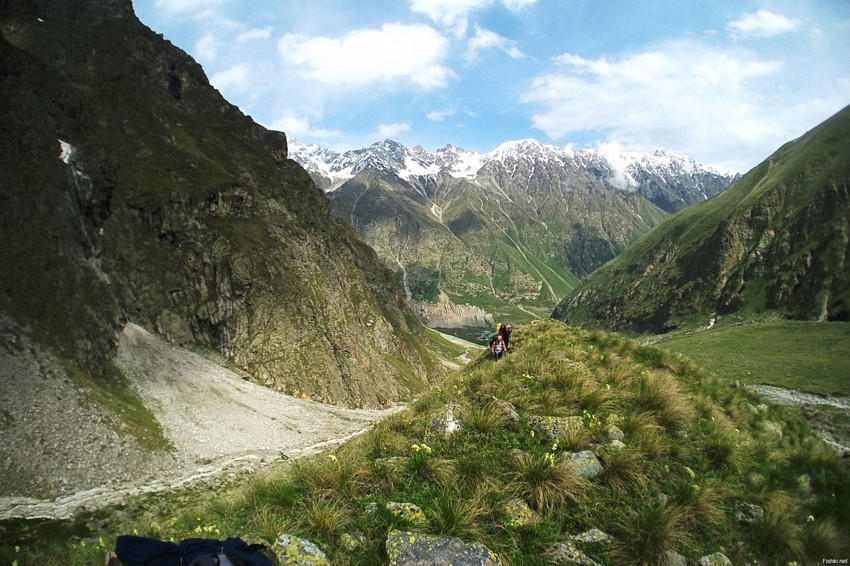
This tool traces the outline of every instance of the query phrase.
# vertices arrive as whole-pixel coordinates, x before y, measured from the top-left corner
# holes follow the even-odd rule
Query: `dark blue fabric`
[[[117,538],[115,552],[120,560],[130,566],[178,566],[190,564],[197,558],[223,552],[240,566],[273,566],[270,559],[258,551],[256,545],[249,545],[240,538],[230,537],[223,542],[213,539],[192,538],[183,540],[179,545],[154,539],[130,535],[122,535]]]
[[[173,543],[149,538],[131,535],[122,535],[117,537],[115,551],[120,561],[130,566],[180,566],[181,553],[178,545]]]

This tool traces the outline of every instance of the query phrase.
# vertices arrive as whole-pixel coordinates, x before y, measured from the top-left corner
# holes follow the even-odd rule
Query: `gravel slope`
[[[173,453],[153,454],[140,448],[133,438],[120,436],[108,426],[103,414],[85,400],[75,388],[57,359],[31,342],[9,317],[0,317],[0,519],[15,517],[68,517],[81,508],[91,509],[118,502],[130,495],[173,489],[226,474],[232,475],[280,459],[282,454],[292,459],[320,451],[367,430],[373,422],[403,408],[399,406],[384,411],[345,409],[290,397],[249,382],[197,354],[173,346],[137,326],[128,324],[122,332],[117,362],[157,418],[176,449]]]

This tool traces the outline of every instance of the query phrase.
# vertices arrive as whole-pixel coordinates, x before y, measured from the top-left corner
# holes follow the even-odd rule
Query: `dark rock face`
[[[850,108],[846,108],[827,121],[782,148],[718,196],[670,218],[570,293],[554,311],[553,317],[572,324],[644,331],[663,332],[699,316],[707,323],[709,317],[745,310],[753,312],[777,311],[791,318],[806,320],[849,320],[850,316],[850,188]]]
[[[134,16],[130,0],[74,1],[12,1],[0,7],[0,206],[4,210],[0,233],[0,308],[29,327],[36,337],[84,368],[96,368],[114,354],[116,331],[130,320],[185,346],[204,345],[217,349],[270,387],[318,400],[361,406],[383,406],[439,377],[442,371],[421,346],[423,331],[374,253],[347,227],[330,216],[330,204],[301,167],[287,158],[286,135],[259,127],[210,86],[199,64],[141,24]]]

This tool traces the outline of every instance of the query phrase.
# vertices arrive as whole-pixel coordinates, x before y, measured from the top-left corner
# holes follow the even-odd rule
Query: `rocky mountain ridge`
[[[210,348],[223,354],[234,367],[273,389],[313,400],[363,407],[388,406],[442,376],[443,370],[424,347],[424,330],[371,249],[347,226],[331,216],[329,202],[300,165],[288,158],[286,134],[266,130],[243,114],[210,85],[200,65],[137,20],[129,0],[9,0],[0,6],[0,204],[5,212],[0,229],[0,308],[37,342],[60,355],[71,367],[98,376],[115,356],[119,332],[130,321],[188,348]]]
[[[485,316],[527,319],[530,311],[544,317],[579,280],[618,253],[674,210],[699,202],[725,188],[734,176],[698,165],[691,159],[669,153],[604,155],[593,150],[574,151],[530,140],[505,143],[486,155],[449,146],[433,154],[420,147],[410,149],[389,139],[363,149],[340,154],[291,140],[290,153],[329,195],[334,214],[352,224],[396,275],[397,284],[425,322],[434,326],[476,325]]]
[[[416,182],[419,177],[435,177],[442,174],[458,179],[472,179],[500,168],[515,171],[521,165],[533,168],[536,162],[555,163],[565,168],[581,168],[595,173],[598,178],[619,189],[651,196],[663,190],[670,193],[664,200],[654,203],[671,212],[717,194],[741,175],[727,168],[703,165],[689,157],[662,150],[648,153],[586,149],[575,151],[568,146],[560,147],[530,139],[505,142],[490,152],[481,153],[449,145],[432,153],[419,146],[410,148],[388,139],[365,148],[338,153],[314,144],[306,145],[295,139],[290,139],[290,155],[310,172],[325,191],[331,192],[366,168],[396,175],[404,181]]]

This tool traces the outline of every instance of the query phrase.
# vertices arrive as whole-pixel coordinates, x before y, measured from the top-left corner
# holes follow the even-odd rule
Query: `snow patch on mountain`
[[[607,144],[595,149],[572,150],[571,146],[560,147],[542,143],[535,139],[507,141],[488,153],[470,151],[449,145],[432,154],[420,146],[410,149],[392,140],[379,141],[368,148],[337,153],[314,144],[306,145],[293,138],[289,138],[289,155],[308,170],[330,180],[330,192],[358,173],[368,168],[397,176],[418,186],[420,177],[435,177],[441,173],[455,178],[473,180],[486,168],[501,166],[513,176],[523,164],[532,173],[537,164],[555,164],[583,169],[595,169],[609,172],[605,179],[612,187],[629,192],[638,190],[647,176],[665,180],[695,178],[701,175],[714,175],[727,178],[731,181],[737,174],[727,168],[706,166],[689,157],[662,150],[649,153],[626,151],[617,144]]]

